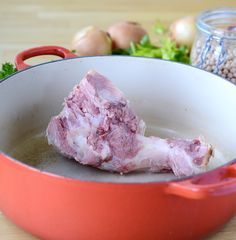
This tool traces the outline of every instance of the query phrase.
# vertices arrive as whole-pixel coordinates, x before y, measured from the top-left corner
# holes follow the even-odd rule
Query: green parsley
[[[2,69],[0,71],[0,80],[12,74],[17,71],[15,67],[12,63],[7,62],[3,64],[2,65]]]
[[[140,56],[156,58],[160,58],[162,59],[180,62],[189,64],[190,63],[189,50],[186,46],[182,46],[178,47],[177,46],[175,42],[169,38],[165,38],[161,43],[161,46],[157,46],[152,44],[148,35],[145,35],[138,44],[131,43],[130,48],[126,49],[122,49],[114,50],[113,53],[115,55],[123,55]]]
[[[157,21],[154,26],[153,29],[154,33],[159,34],[157,35],[161,35],[167,32],[167,28],[159,21]]]

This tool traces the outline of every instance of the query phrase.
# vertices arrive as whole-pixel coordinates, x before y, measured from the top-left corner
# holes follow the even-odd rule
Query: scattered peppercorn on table
[[[97,1],[89,0],[85,1],[79,0],[76,1],[68,0],[48,1],[44,0],[39,1],[21,0],[12,0],[10,1],[2,1],[0,11],[0,63],[8,61],[12,62],[17,52],[36,46],[45,45],[57,45],[70,48],[73,35],[80,29],[89,25],[95,25],[105,30],[113,23],[117,21],[124,20],[137,21],[146,29],[152,38],[156,38],[152,32],[152,27],[157,20],[160,20],[167,25],[179,18],[189,15],[195,15],[200,12],[207,9],[225,6],[235,6],[235,0],[230,0],[220,1],[214,0],[202,1],[194,0],[190,1],[186,0],[174,0],[170,1],[160,0],[118,0],[114,1],[106,0]],[[37,239],[19,228],[12,223],[0,212],[0,240],[32,240]],[[206,239],[210,240],[232,240],[236,239],[236,216],[224,227],[217,233]],[[55,57],[42,57],[31,60],[31,64],[55,59]]]

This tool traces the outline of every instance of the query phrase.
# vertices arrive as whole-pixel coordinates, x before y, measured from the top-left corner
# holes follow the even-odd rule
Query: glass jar
[[[201,68],[219,75],[236,84],[236,7],[228,7],[204,12],[198,16],[197,21],[197,35],[191,51],[191,59],[192,65]]]

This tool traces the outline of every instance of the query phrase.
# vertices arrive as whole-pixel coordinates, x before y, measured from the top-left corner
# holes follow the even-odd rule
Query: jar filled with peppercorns
[[[197,21],[197,28],[198,32],[194,43],[192,48],[191,55],[191,59],[192,65],[201,68],[219,75],[236,84],[236,7],[228,7],[204,12],[198,16]]]

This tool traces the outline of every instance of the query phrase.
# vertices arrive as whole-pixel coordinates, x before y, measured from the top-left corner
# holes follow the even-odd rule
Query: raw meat
[[[211,146],[198,139],[191,140],[171,139],[163,139],[156,137],[144,137],[145,125],[143,120],[139,119],[129,105],[128,101],[120,90],[115,87],[108,79],[94,71],[89,71],[87,74],[68,96],[64,103],[64,107],[62,111],[59,115],[52,118],[47,129],[47,134],[48,142],[57,148],[59,152],[68,157],[73,158],[82,164],[89,165],[105,170],[116,172],[125,173],[138,170],[143,171],[159,172],[166,171],[173,171],[176,176],[187,176],[195,174],[202,171],[206,165],[212,153]]]

